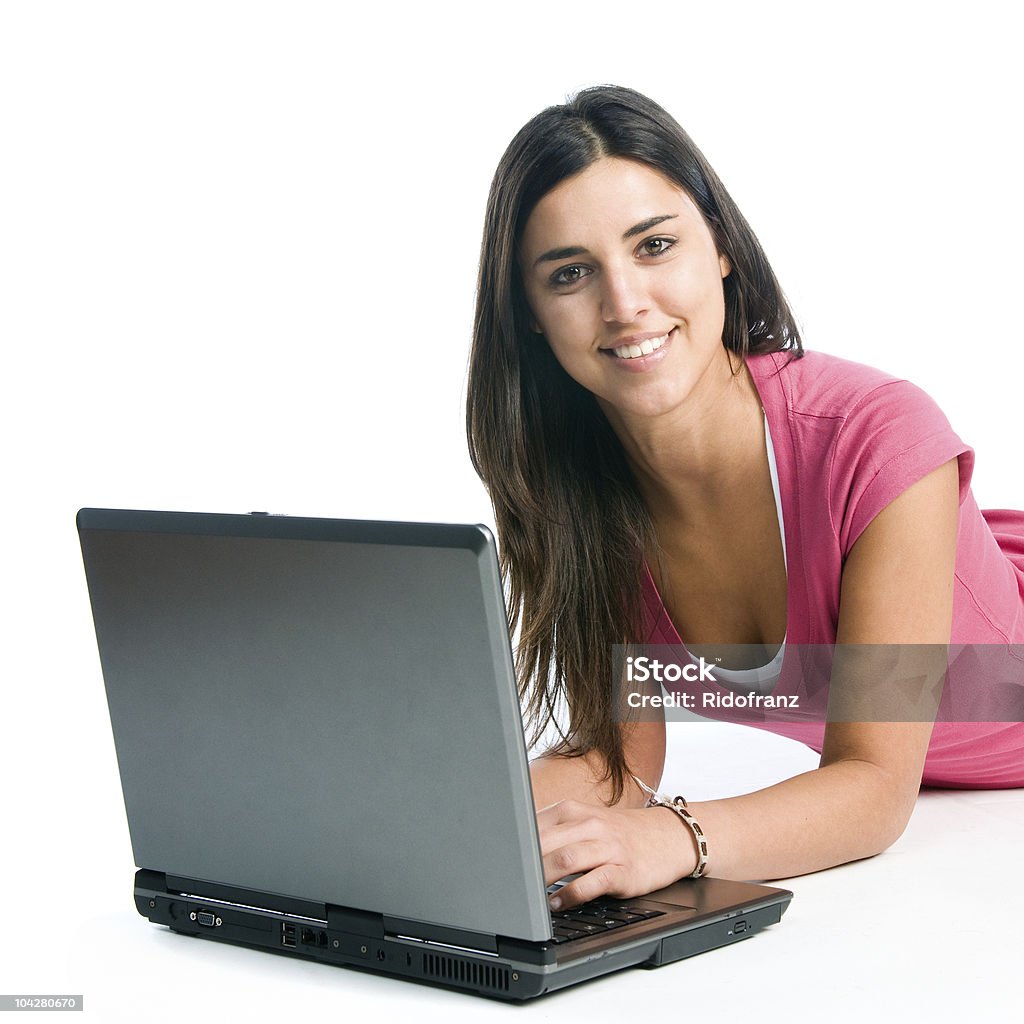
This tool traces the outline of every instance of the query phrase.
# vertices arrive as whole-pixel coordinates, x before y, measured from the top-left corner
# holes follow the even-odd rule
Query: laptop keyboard
[[[574,908],[551,914],[555,938],[549,941],[553,944],[559,944],[626,927],[659,916],[664,912],[632,906],[627,902],[605,899],[599,899]]]

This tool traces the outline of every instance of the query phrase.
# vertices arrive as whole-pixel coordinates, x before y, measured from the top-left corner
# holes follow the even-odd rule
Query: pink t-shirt
[[[975,454],[953,431],[937,406],[920,388],[871,368],[810,351],[796,361],[783,352],[748,357],[747,362],[765,412],[775,456],[783,514],[788,583],[786,643],[828,645],[835,642],[843,565],[857,539],[878,512],[916,481],[957,456],[960,476],[960,517],[957,546],[952,633],[953,644],[1024,644],[1024,512],[979,510],[969,489]],[[964,788],[1024,787],[1024,722],[941,722],[935,725],[924,768],[923,784]],[[644,599],[650,643],[681,644],[649,573],[644,576]],[[821,752],[825,727],[821,721],[753,725],[799,740]]]

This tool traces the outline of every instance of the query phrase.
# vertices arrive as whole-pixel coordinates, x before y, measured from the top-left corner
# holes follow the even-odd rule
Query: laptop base
[[[584,940],[565,946],[495,937],[494,951],[458,945],[460,935],[451,935],[452,943],[425,940],[403,932],[416,929],[377,914],[217,886],[140,869],[135,875],[135,904],[141,915],[178,933],[324,963],[385,974],[506,1001],[523,1001],[591,978],[634,966],[651,969],[746,939],[781,920],[791,894],[764,900],[765,887],[755,887],[761,898],[748,907],[706,920],[697,914],[692,927],[679,931],[679,910],[695,916],[696,908],[666,905],[651,897],[630,902],[664,907],[663,917],[638,924],[630,941],[614,949],[595,952],[595,943]],[[705,878],[699,886],[743,885]],[[475,935],[464,939],[481,944]]]

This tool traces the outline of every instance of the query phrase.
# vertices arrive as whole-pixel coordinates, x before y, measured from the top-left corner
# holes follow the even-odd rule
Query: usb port
[[[296,948],[296,927],[293,923],[282,922],[282,945],[287,948]]]

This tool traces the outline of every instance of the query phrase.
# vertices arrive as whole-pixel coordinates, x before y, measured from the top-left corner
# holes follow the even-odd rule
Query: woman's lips
[[[638,372],[651,367],[662,360],[678,329],[673,327],[668,333],[662,335],[645,339],[637,343],[630,343],[600,350],[614,361],[616,365],[623,369]]]

